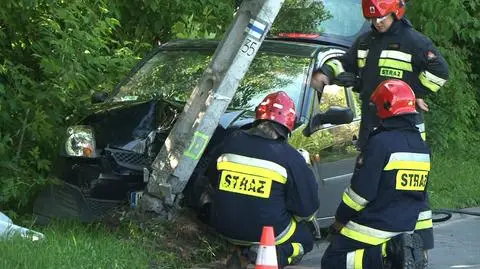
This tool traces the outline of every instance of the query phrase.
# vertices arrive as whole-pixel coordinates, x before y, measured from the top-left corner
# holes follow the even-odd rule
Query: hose
[[[433,215],[445,215],[444,217],[434,218],[432,218],[432,221],[435,222],[443,222],[449,220],[452,216],[453,213],[465,214],[467,215],[480,216],[480,212],[476,212],[464,210],[446,209],[434,209],[436,210],[432,210]]]

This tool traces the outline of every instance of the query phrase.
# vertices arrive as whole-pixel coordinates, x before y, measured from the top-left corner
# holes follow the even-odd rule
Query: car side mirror
[[[104,92],[96,92],[98,93],[94,93],[91,98],[91,102],[94,104],[97,103],[101,103],[105,101],[108,97],[108,93]]]
[[[317,131],[320,130],[323,124],[333,124],[335,125],[351,123],[354,117],[353,113],[351,109],[347,107],[330,107],[328,110],[322,113],[315,114],[310,120],[307,126],[303,131],[304,136],[308,137]]]

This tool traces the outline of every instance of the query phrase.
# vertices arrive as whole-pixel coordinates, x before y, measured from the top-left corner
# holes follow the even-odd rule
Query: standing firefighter
[[[373,111],[369,110],[368,101],[373,89],[382,81],[393,78],[405,81],[412,87],[417,98],[417,106],[424,111],[428,111],[428,107],[423,98],[430,93],[438,91],[445,83],[448,77],[448,66],[445,60],[427,37],[413,29],[411,23],[403,16],[405,12],[405,5],[404,0],[362,0],[363,16],[372,22],[372,29],[358,38],[348,52],[341,57],[329,60],[312,76],[312,86],[320,91],[324,85],[332,83],[347,86],[353,86],[355,91],[359,92],[362,100],[362,122],[359,137],[359,148],[363,147],[372,129],[378,125],[378,119]],[[425,140],[425,130],[423,122],[423,114],[419,113],[416,126],[422,131],[422,136]]]
[[[357,161],[351,184],[344,192],[342,201],[337,210],[333,227],[339,232],[333,235],[331,243],[325,252],[322,261],[322,268],[334,269],[357,268],[417,269],[426,267],[426,260],[423,254],[423,241],[417,233],[413,233],[420,213],[425,203],[430,165],[429,149],[415,125],[416,112],[415,105],[415,96],[409,85],[400,80],[388,80],[381,83],[372,94],[371,101],[375,106],[377,115],[380,119],[380,125],[370,136]]]
[[[448,67],[446,62],[439,52],[428,38],[413,29],[409,21],[403,17],[405,10],[405,0],[362,0],[362,5],[364,17],[372,22],[372,30],[360,36],[347,53],[340,57],[329,60],[312,76],[312,86],[319,91],[326,85],[333,83],[345,86],[354,86],[353,90],[359,92],[362,103],[361,111],[362,115],[359,137],[357,146],[360,150],[365,146],[370,132],[379,125],[379,120],[375,113],[369,106],[369,98],[374,88],[383,81],[394,78],[408,83],[415,93],[418,113],[416,117],[416,125],[425,141],[425,128],[423,111],[428,111],[428,107],[423,98],[428,94],[436,92],[445,84],[448,77]],[[417,226],[417,232],[423,237],[425,250],[434,248],[433,231],[431,219],[431,212],[426,201],[424,210],[420,215],[420,220]]]
[[[287,143],[288,134],[293,130],[296,116],[294,102],[284,91],[268,94],[256,109],[256,121],[251,129],[235,131],[225,139],[222,147],[218,152],[216,166],[213,170],[217,180],[212,205],[212,218],[211,222],[218,232],[234,245],[250,247],[257,246],[261,236],[263,226],[273,226],[276,238],[278,265],[283,266],[294,263],[313,248],[314,237],[308,221],[312,219],[319,206],[318,189],[315,178],[301,154]]]

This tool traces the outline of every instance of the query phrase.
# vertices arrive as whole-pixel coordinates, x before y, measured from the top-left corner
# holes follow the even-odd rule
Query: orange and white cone
[[[257,255],[256,264],[255,269],[278,269],[277,255],[276,251],[274,229],[270,226],[264,226],[263,229],[260,244]]]

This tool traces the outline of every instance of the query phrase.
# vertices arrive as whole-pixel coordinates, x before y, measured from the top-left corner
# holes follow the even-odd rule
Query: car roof
[[[275,40],[265,39],[262,44],[260,51],[264,52],[268,52],[270,54],[276,54],[296,56],[303,57],[314,57],[317,51],[321,48],[326,47],[321,45],[312,43],[302,42],[291,40],[287,41],[283,40]],[[164,44],[157,49],[162,50],[175,50],[190,49],[203,50],[201,49],[210,50],[215,50],[219,44],[220,41],[216,40],[183,40],[173,40],[168,42]]]

